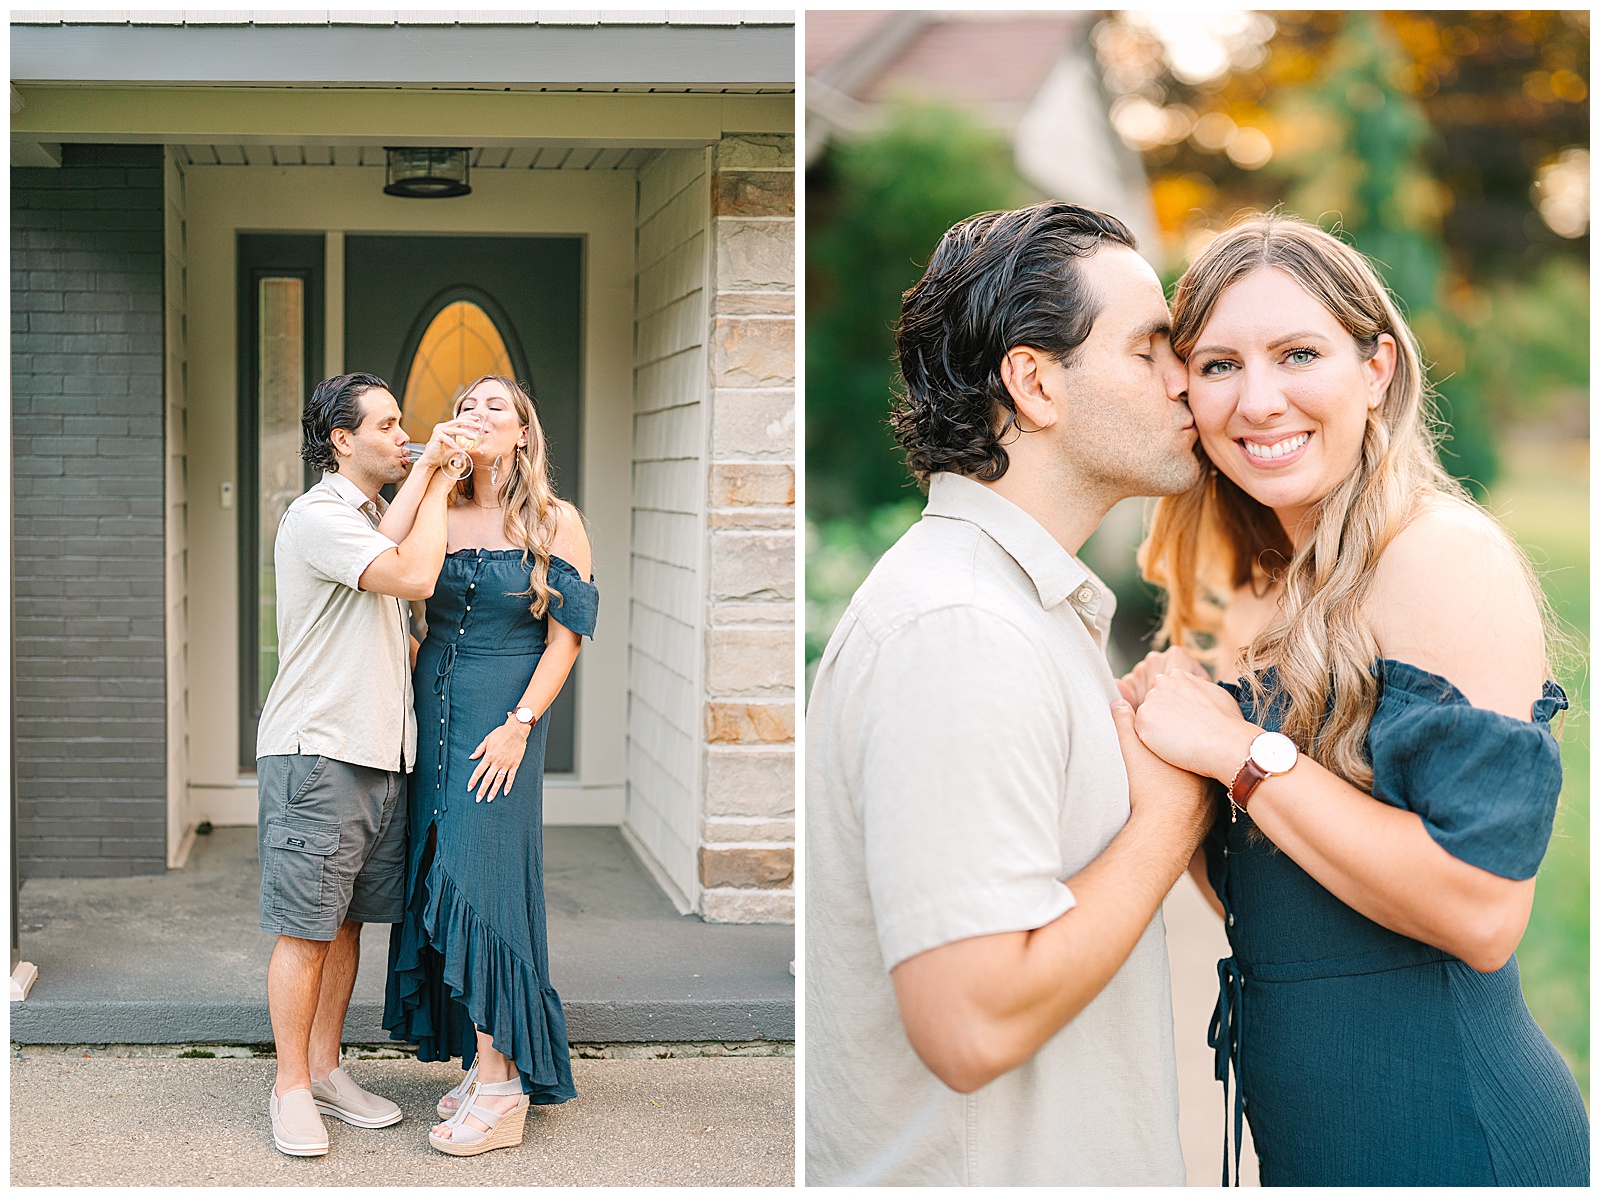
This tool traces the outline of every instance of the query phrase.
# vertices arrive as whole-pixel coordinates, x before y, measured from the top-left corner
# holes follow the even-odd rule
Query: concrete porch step
[[[265,995],[265,967],[276,938],[258,928],[259,876],[254,828],[221,828],[197,840],[185,867],[162,875],[114,879],[32,879],[23,885],[19,899],[23,959],[39,966],[39,977],[26,1001],[11,1004],[11,1040],[20,1043],[271,1043]],[[562,998],[572,1043],[793,1041],[794,1035],[794,927],[777,925],[713,925],[676,911],[614,827],[548,827],[545,848],[552,982]],[[373,925],[362,936],[362,960],[346,1026],[347,1043],[387,1043],[381,1024],[389,927]]]

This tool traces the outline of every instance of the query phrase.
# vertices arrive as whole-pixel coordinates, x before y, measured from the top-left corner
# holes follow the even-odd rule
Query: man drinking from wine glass
[[[285,511],[274,542],[279,666],[262,711],[257,740],[261,882],[260,926],[279,935],[268,966],[268,1000],[277,1056],[277,1076],[269,1103],[274,1143],[286,1155],[316,1156],[329,1150],[321,1112],[365,1128],[391,1125],[402,1118],[397,1104],[363,1089],[340,1067],[342,1029],[357,970],[362,924],[401,921],[405,842],[403,782],[415,759],[416,729],[410,682],[407,601],[430,595],[446,549],[446,501],[451,482],[440,468],[457,435],[471,435],[466,420],[438,424],[414,465],[409,465],[399,407],[382,379],[359,372],[330,378],[317,385],[302,414],[302,455],[323,477]],[[377,530],[386,505],[378,491],[404,479],[394,501],[417,510],[410,533],[397,545]]]

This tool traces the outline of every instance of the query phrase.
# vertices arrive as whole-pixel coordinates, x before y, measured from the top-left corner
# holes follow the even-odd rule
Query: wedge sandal
[[[455,1115],[471,1086],[477,1077],[479,1060],[475,1058],[472,1065],[466,1072],[461,1082],[440,1099],[435,1108],[440,1120],[447,1121]],[[444,1101],[449,1098],[454,1098],[457,1103],[453,1106],[445,1106]]]
[[[487,1084],[473,1082],[460,1108],[445,1124],[451,1131],[450,1138],[441,1138],[430,1129],[429,1138],[430,1145],[441,1152],[455,1156],[475,1156],[495,1149],[520,1145],[523,1138],[525,1119],[529,1104],[518,1076],[505,1081]],[[479,1096],[508,1096],[514,1094],[520,1098],[519,1103],[505,1113],[497,1113],[474,1104]],[[469,1115],[486,1124],[488,1129],[484,1131],[466,1124]]]

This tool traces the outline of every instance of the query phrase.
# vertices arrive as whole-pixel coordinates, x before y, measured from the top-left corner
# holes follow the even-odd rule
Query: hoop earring
[[[491,467],[491,473],[490,478],[492,486],[498,486],[500,466],[503,456],[498,454]]]

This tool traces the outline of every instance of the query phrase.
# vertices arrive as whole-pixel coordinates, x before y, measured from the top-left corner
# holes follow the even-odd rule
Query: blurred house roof
[[[861,47],[863,42],[872,31],[901,15],[892,11],[846,10],[817,10],[808,12],[804,46],[805,56],[804,70],[807,76],[827,78],[836,61]]]
[[[938,101],[961,109],[1012,139],[1019,173],[1043,193],[1111,212],[1130,225],[1147,254],[1159,254],[1161,247],[1141,162],[1110,127],[1109,107],[1088,35],[1101,14],[1081,11],[1054,12],[809,10],[805,21],[806,159],[812,162],[831,138],[865,134],[883,123],[888,105],[901,100]]]
[[[822,85],[834,100],[867,107],[902,99],[939,100],[969,109],[981,121],[1011,133],[1058,63],[1094,22],[1097,14],[1080,12],[1042,13],[822,10],[807,12],[805,63],[808,86]],[[863,112],[857,119],[871,121]]]
[[[968,20],[937,20],[924,24],[898,57],[872,80],[861,99],[886,102],[901,94],[938,94],[948,99],[983,107],[996,116],[1019,115],[1042,86],[1071,39],[1088,22],[1083,14],[1066,14]]]

